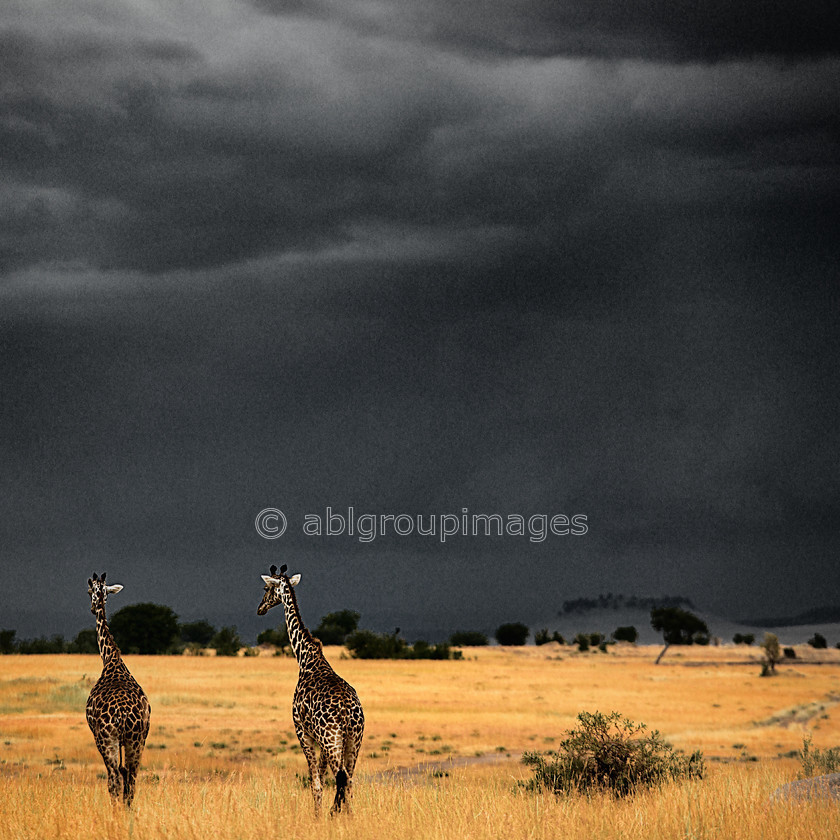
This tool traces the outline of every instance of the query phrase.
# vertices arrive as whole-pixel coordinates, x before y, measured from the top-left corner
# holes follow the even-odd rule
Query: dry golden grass
[[[103,767],[84,719],[85,698],[102,665],[94,656],[0,656],[0,840],[31,837],[252,838],[270,836],[402,837],[743,838],[840,837],[840,806],[827,803],[767,805],[771,790],[795,777],[799,762],[784,755],[801,747],[804,732],[812,732],[815,747],[840,745],[840,652],[826,652],[823,664],[800,662],[781,666],[777,678],[760,679],[755,649],[711,648],[670,651],[660,666],[653,666],[656,648],[617,647],[609,654],[578,654],[554,645],[541,648],[466,650],[465,662],[342,660],[340,649],[326,649],[336,669],[357,688],[365,707],[368,728],[356,776],[353,818],[313,821],[311,795],[299,781],[307,769],[291,727],[290,705],[298,666],[289,658],[126,657],[127,663],[152,700],[152,724],[132,812],[111,808],[103,776]],[[516,781],[530,774],[516,759],[523,750],[549,749],[582,711],[615,710],[658,730],[683,750],[701,749],[710,761],[706,780],[669,786],[617,802],[607,797],[565,799],[517,792]],[[426,772],[406,772],[425,762]]]

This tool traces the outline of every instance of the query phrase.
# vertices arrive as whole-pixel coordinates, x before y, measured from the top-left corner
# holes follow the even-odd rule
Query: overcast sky
[[[298,600],[310,626],[329,609],[355,608],[367,627],[452,630],[550,618],[566,599],[605,592],[685,595],[706,609],[731,616],[785,614],[840,600],[838,447],[840,266],[840,15],[836,2],[512,0],[491,4],[469,0],[179,0],[5,0],[0,11],[0,553],[0,624],[25,637],[91,626],[86,580],[94,570],[125,586],[109,608],[146,600],[171,605],[182,618],[237,624],[247,637],[282,618],[256,619],[263,574],[272,562],[303,574]],[[417,535],[416,516],[460,515],[513,516],[586,515],[587,534]],[[302,532],[306,516],[351,507],[359,514],[412,516],[414,534],[315,536]],[[253,519],[267,506],[283,510],[288,530],[275,541],[258,536]]]

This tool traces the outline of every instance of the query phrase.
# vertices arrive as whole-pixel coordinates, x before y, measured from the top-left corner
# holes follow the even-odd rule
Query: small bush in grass
[[[487,636],[479,631],[456,631],[450,638],[449,643],[453,646],[485,646],[489,644],[489,640]]]
[[[840,772],[840,746],[820,750],[812,746],[812,739],[809,734],[803,741],[803,746],[799,754],[801,766],[799,777],[804,778],[820,775]]]
[[[464,659],[461,650],[454,650],[446,643],[431,645],[422,639],[417,641],[411,647],[397,634],[381,634],[366,630],[358,630],[346,638],[345,645],[355,658],[364,659]]]
[[[556,642],[562,645],[565,645],[565,639],[557,630],[550,634],[547,628],[544,628],[535,632],[534,637],[535,645],[539,646],[552,642]]]
[[[638,638],[638,629],[631,625],[632,626],[621,626],[616,628],[612,635],[615,642],[627,642],[633,644],[635,644]]]
[[[548,790],[555,793],[590,792],[608,791],[616,796],[631,794],[638,788],[654,786],[666,781],[702,777],[704,770],[704,758],[698,750],[688,757],[678,752],[655,731],[645,735],[646,724],[636,724],[615,712],[609,714],[581,712],[578,716],[579,727],[568,731],[556,750],[545,753],[526,752],[521,760],[534,771],[534,778],[524,786],[531,790]]]
[[[499,645],[506,646],[524,646],[530,632],[529,628],[524,624],[520,622],[513,622],[500,625],[496,630],[494,635]]]

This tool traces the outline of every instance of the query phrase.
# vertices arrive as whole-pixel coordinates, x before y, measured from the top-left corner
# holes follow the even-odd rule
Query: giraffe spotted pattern
[[[137,771],[141,760],[150,723],[150,705],[145,693],[129,671],[111,634],[106,620],[105,605],[108,594],[114,594],[124,588],[119,585],[107,586],[104,572],[100,579],[95,575],[88,581],[91,600],[91,611],[96,617],[97,638],[103,665],[102,673],[90,693],[86,707],[87,721],[106,767],[109,793],[115,801],[121,800],[129,807],[134,799]]]
[[[335,672],[325,657],[319,640],[313,638],[303,623],[293,590],[300,579],[300,575],[288,578],[285,565],[278,572],[273,565],[268,576],[262,575],[266,590],[257,611],[260,616],[282,602],[290,642],[299,665],[299,678],[293,697],[292,714],[295,731],[308,764],[316,816],[320,813],[323,780],[327,767],[336,775],[336,794],[332,809],[333,814],[349,804],[354,768],[360,751],[364,730],[364,715],[356,690]]]

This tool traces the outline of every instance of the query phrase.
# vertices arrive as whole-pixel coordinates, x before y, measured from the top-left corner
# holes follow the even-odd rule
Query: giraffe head
[[[271,608],[282,602],[284,594],[299,583],[301,578],[300,574],[289,577],[285,574],[287,567],[284,563],[278,572],[276,565],[270,566],[270,574],[261,576],[266,585],[263,597],[257,611],[257,615],[263,615]]]
[[[88,592],[91,598],[91,613],[96,614],[98,609],[104,609],[108,594],[115,594],[123,589],[123,585],[106,585],[106,573],[103,573],[99,579],[95,572],[92,577],[88,581]]]

